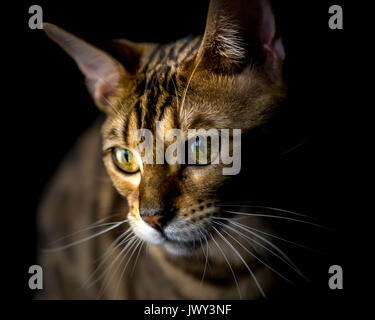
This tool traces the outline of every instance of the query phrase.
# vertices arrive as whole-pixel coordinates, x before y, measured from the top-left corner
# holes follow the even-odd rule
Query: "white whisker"
[[[259,229],[254,228],[247,225],[242,224],[236,221],[237,224],[254,231],[268,236],[285,242],[302,248],[318,253],[322,254],[323,253],[317,250],[306,246],[299,243],[294,242],[281,237],[277,236],[273,234],[268,233]],[[219,217],[213,217],[213,219],[218,220],[232,221],[234,219]]]
[[[253,257],[260,262],[269,269],[283,279],[289,283],[294,285],[294,283],[281,274],[258,257],[244,246],[243,244],[236,239],[230,234],[226,231],[222,229],[223,232],[229,236],[237,243],[248,253]],[[226,225],[222,223],[214,222],[215,223],[222,227],[227,227]],[[231,228],[230,229],[236,233],[238,232],[235,229]]]
[[[108,228],[92,235],[76,241],[67,245],[62,246],[60,247],[48,249],[45,249],[42,251],[47,252],[54,252],[63,250],[82,243],[89,240],[97,237],[111,230],[112,230],[128,221],[126,220],[118,222],[115,223],[115,224]]]
[[[291,218],[282,216],[274,215],[263,214],[249,213],[239,212],[227,210],[222,210],[225,212],[231,213],[233,214],[242,215],[250,217],[260,217],[273,218],[291,221],[297,222],[314,226],[325,229],[329,229],[328,227],[317,224],[310,222],[298,219]]]
[[[107,217],[101,219],[80,230],[74,232],[57,239],[51,242],[50,245],[78,234],[91,230],[95,228],[98,228],[102,226],[111,225],[118,223],[125,220],[105,223],[101,223],[119,214],[114,214]],[[128,221],[127,219],[126,222]]]
[[[240,288],[238,283],[237,278],[233,269],[229,261],[224,252],[217,242],[214,238],[215,237],[211,236],[212,241],[214,242],[220,251],[229,267],[235,282],[237,289],[240,300],[242,300],[242,296]]]
[[[124,244],[127,240],[127,242],[123,249],[118,253],[116,257],[110,264],[101,274],[101,275],[87,286],[91,287],[92,286],[104,277],[107,278],[107,273],[112,269],[114,265],[121,256],[129,247],[134,241],[136,237],[134,234],[131,238],[123,240],[120,244]]]
[[[208,260],[208,254],[209,246],[207,238],[203,233],[201,230],[200,232],[204,238],[206,242],[206,252],[204,249],[203,244],[201,238],[200,240],[202,251],[205,257],[205,262],[204,269],[202,275],[201,281],[200,282],[200,286],[202,286],[206,272],[207,268]]]
[[[135,271],[138,260],[139,257],[145,242],[142,239],[141,242],[141,246],[139,248],[138,253],[131,272],[131,276],[133,276],[134,272]]]
[[[107,249],[104,254],[99,260],[102,260],[99,264],[83,285],[83,287],[88,287],[92,285],[88,285],[89,281],[95,276],[106,261],[113,253],[116,249],[122,245],[132,236],[131,232],[133,231],[129,227],[126,231],[119,235]],[[123,238],[125,238],[121,241],[119,241]]]
[[[119,289],[120,284],[127,268],[134,254],[138,248],[142,243],[142,240],[138,239],[137,239],[130,255],[121,273],[120,278],[118,281],[118,283],[115,290],[115,296],[117,296],[117,293]],[[126,255],[125,255],[120,263],[120,265],[121,265]]]
[[[103,275],[106,274],[102,285],[98,295],[99,299],[103,294],[105,290],[108,286],[117,272],[121,265],[123,261],[129,252],[137,242],[137,237],[134,235],[129,241],[126,245],[117,256],[116,258],[111,264],[105,271]],[[114,265],[120,257],[122,257],[116,268],[111,275],[109,273],[112,269]]]
[[[247,270],[248,270],[260,292],[263,297],[266,298],[266,296],[255,275],[251,269],[243,258],[240,254],[228,240],[213,226],[212,227],[218,234],[223,240],[225,242],[226,242],[229,247],[233,250],[243,263]]]
[[[316,219],[316,218],[303,214],[296,212],[288,210],[275,207],[265,206],[256,205],[240,204],[216,204],[217,206],[222,207],[240,207],[251,208],[258,209],[256,208],[280,212],[294,215],[312,219]]]
[[[230,223],[235,225],[240,228],[248,232],[259,239],[260,239],[269,245],[278,252],[281,256],[277,254],[273,251],[268,248],[255,240],[245,235],[237,230],[244,237],[253,242],[257,244],[266,250],[271,253],[282,261],[295,271],[302,277],[308,281],[310,280],[300,271],[300,270],[295,264],[280,248],[270,241],[254,232],[250,230],[248,230],[235,222],[229,221]]]

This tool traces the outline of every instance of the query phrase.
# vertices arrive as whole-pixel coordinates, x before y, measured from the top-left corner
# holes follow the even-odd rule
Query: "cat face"
[[[197,147],[201,152],[212,150],[209,139],[203,147],[196,139],[190,140],[188,132],[192,129],[240,129],[243,136],[269,118],[284,96],[285,90],[281,77],[281,66],[284,55],[280,38],[276,36],[272,12],[267,1],[218,1],[211,2],[204,36],[195,38],[189,37],[167,45],[149,44],[137,44],[124,40],[114,41],[113,50],[121,58],[117,59],[52,25],[45,25],[46,33],[61,45],[75,60],[86,77],[88,87],[97,105],[108,115],[102,128],[104,163],[115,187],[128,203],[128,217],[130,225],[138,237],[152,244],[161,245],[170,253],[177,255],[189,254],[209,235],[212,225],[212,218],[222,215],[217,203],[226,200],[243,191],[244,178],[240,172],[237,176],[223,175],[224,162],[213,163],[212,159],[205,164],[167,163],[158,164],[156,160],[157,154],[162,153],[174,142],[167,137],[170,129],[178,129],[184,136],[183,145],[188,149]],[[134,138],[138,129],[146,129],[152,134],[151,143],[154,152],[150,163],[145,162],[138,148],[140,141]],[[235,2],[246,4],[245,9]],[[158,144],[157,139],[163,142]]]

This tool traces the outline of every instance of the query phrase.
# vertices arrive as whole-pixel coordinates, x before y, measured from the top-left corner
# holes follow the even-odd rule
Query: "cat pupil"
[[[127,162],[131,162],[130,155],[128,150],[124,150],[124,157],[126,161]]]
[[[211,142],[209,138],[208,138],[206,142],[199,137],[197,137],[195,141],[192,142],[190,146],[191,150],[195,156],[195,160],[197,164],[209,164],[211,161]]]
[[[196,140],[194,143],[192,148],[194,152],[194,148],[195,146],[195,150],[197,154],[198,154],[200,150],[201,142],[200,140]]]

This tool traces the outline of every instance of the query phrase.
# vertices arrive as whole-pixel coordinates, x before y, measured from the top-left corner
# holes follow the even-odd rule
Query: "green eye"
[[[189,148],[188,152],[189,154],[189,158],[188,163],[191,164],[205,165],[210,164],[213,159],[211,144],[211,140],[209,139],[203,140],[205,139],[195,139],[197,140],[190,141],[189,144]]]
[[[114,148],[112,152],[113,156],[113,160],[116,166],[122,171],[126,173],[135,173],[139,171],[139,165],[133,154],[130,150],[118,148]]]

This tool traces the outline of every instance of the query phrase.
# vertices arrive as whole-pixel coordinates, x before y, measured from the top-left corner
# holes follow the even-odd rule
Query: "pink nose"
[[[160,220],[164,217],[160,215],[145,215],[147,216],[142,216],[142,220],[148,224],[153,227],[162,227],[162,224]]]

